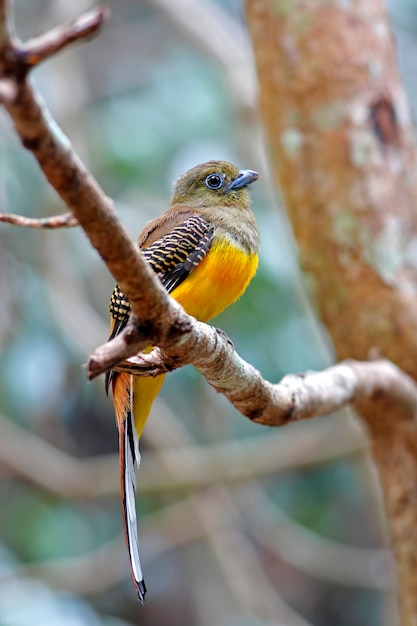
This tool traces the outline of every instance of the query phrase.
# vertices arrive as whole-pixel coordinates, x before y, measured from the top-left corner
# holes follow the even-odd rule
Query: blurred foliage
[[[34,79],[56,119],[107,193],[115,198],[121,216],[134,238],[147,220],[166,209],[173,178],[195,164],[211,158],[226,158],[241,166],[260,169],[263,177],[253,191],[253,204],[263,237],[259,273],[244,297],[215,321],[232,339],[239,353],[273,382],[290,372],[326,367],[334,358],[325,330],[315,320],[297,268],[296,248],[287,220],[268,187],[268,172],[256,146],[248,150],[246,118],[236,107],[221,66],[192,43],[147,1],[111,0],[112,18],[98,39],[63,54],[36,70]],[[81,367],[92,347],[106,339],[108,300],[114,282],[82,233],[76,231],[42,232],[4,226],[0,228],[0,413],[78,458],[94,456],[118,450],[111,401],[105,398],[102,380],[88,384]],[[148,625],[174,624],[250,626],[267,622],[240,612],[203,540],[164,553],[145,564],[150,597],[144,610],[138,605],[130,582],[127,559],[125,581],[84,598],[24,575],[21,564],[82,555],[106,543],[122,531],[118,496],[94,501],[67,501],[38,490],[13,476],[6,467],[0,467],[0,625],[115,626],[126,623]],[[382,540],[375,496],[370,490],[367,465],[355,457],[308,468],[295,468],[262,481],[272,501],[301,523],[321,535],[355,546],[379,546]],[[367,626],[381,623],[382,596],[374,590],[346,588],[310,578],[265,553],[261,556],[272,581],[288,601],[316,626]],[[169,376],[161,395],[197,443],[203,444],[264,435],[266,430],[245,420],[190,367]],[[65,211],[45,182],[31,156],[21,148],[5,115],[0,113],[0,210],[38,217]],[[67,3],[63,0],[14,0],[17,28],[20,38],[32,37],[90,7],[89,0]],[[416,2],[391,2],[403,58],[405,45],[413,46],[407,58],[415,58]],[[139,476],[138,512],[156,511],[176,500],[177,493],[141,496]],[[218,4],[245,32],[242,2],[218,0]],[[256,122],[251,136],[260,144]],[[304,425],[293,426],[295,439]],[[145,432],[143,449],[151,447]]]

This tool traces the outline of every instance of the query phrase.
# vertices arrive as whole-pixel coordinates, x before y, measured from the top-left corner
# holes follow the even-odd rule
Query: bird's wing
[[[163,226],[150,230],[148,236],[142,244],[142,252],[148,262],[159,277],[163,285],[169,293],[181,284],[206,255],[211,245],[213,233],[213,227],[201,216],[193,214],[186,219],[155,240],[148,247],[147,245],[154,233],[162,230]],[[130,315],[130,304],[117,284],[112,294],[110,302],[111,324],[111,333],[109,339],[113,338],[123,330],[127,323]],[[112,371],[106,373],[105,384],[107,393],[114,374]]]
[[[152,243],[149,247],[142,250],[145,257],[159,277],[164,286],[169,293],[179,286],[203,259],[206,255],[211,245],[213,234],[213,228],[202,216],[194,215],[189,218]]]

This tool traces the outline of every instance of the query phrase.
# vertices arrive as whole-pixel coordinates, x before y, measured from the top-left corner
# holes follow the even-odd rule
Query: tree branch
[[[222,394],[244,415],[257,423],[273,426],[283,425],[289,422],[327,414],[350,403],[374,423],[376,407],[381,407],[388,416],[384,423],[379,415],[377,429],[391,428],[398,423],[399,418],[393,419],[392,410],[398,412],[405,421],[413,420],[417,413],[417,387],[413,380],[388,361],[359,362],[347,361],[320,372],[312,372],[301,375],[288,375],[276,386],[264,380],[256,369],[239,357],[227,337],[215,329],[188,317],[190,329],[178,342],[174,340],[165,346],[162,341],[158,344],[164,348],[164,352],[157,351],[133,361],[134,368],[130,369],[130,364],[124,364],[120,368],[138,373],[136,364],[144,363],[147,367],[142,373],[146,375],[153,375],[190,363],[200,371],[217,391]],[[89,362],[100,363],[100,370],[113,356],[114,341],[99,348]]]
[[[32,218],[15,214],[8,214],[0,213],[0,222],[18,226],[23,226],[38,229],[49,229],[66,228],[78,226],[78,222],[74,216],[70,213],[42,218]],[[1,91],[0,93],[0,101],[1,99]]]
[[[97,7],[77,18],[59,26],[38,37],[18,46],[19,60],[30,68],[33,67],[50,58],[73,43],[85,40],[95,35],[101,28],[104,21],[110,17],[110,11],[108,7]]]

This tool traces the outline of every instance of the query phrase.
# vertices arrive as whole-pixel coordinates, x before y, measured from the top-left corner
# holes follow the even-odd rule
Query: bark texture
[[[416,153],[408,105],[398,74],[392,42],[382,0],[354,0],[347,2],[312,0],[247,0],[247,11],[259,76],[261,109],[275,177],[282,191],[299,246],[302,267],[311,278],[313,299],[330,333],[340,357],[368,358],[370,353],[383,355],[417,378],[417,203]],[[371,435],[374,457],[382,484],[392,544],[397,562],[401,623],[408,626],[417,625],[417,476],[416,453],[417,429],[414,421],[404,425],[394,404],[381,410],[366,401],[358,407]]]
[[[260,100],[275,177],[282,190],[299,246],[302,267],[312,278],[314,300],[331,334],[340,358],[367,359],[371,347],[417,378],[417,210],[416,153],[408,106],[398,75],[391,39],[382,0],[355,0],[351,2],[291,0],[246,0],[260,81]]]

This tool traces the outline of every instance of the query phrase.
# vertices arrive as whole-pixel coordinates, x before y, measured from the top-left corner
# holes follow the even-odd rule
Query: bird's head
[[[227,206],[234,205],[249,206],[249,198],[247,187],[259,178],[259,174],[251,170],[240,170],[231,163],[224,161],[210,161],[193,167],[175,181],[171,205],[184,205],[200,207],[209,206]]]

